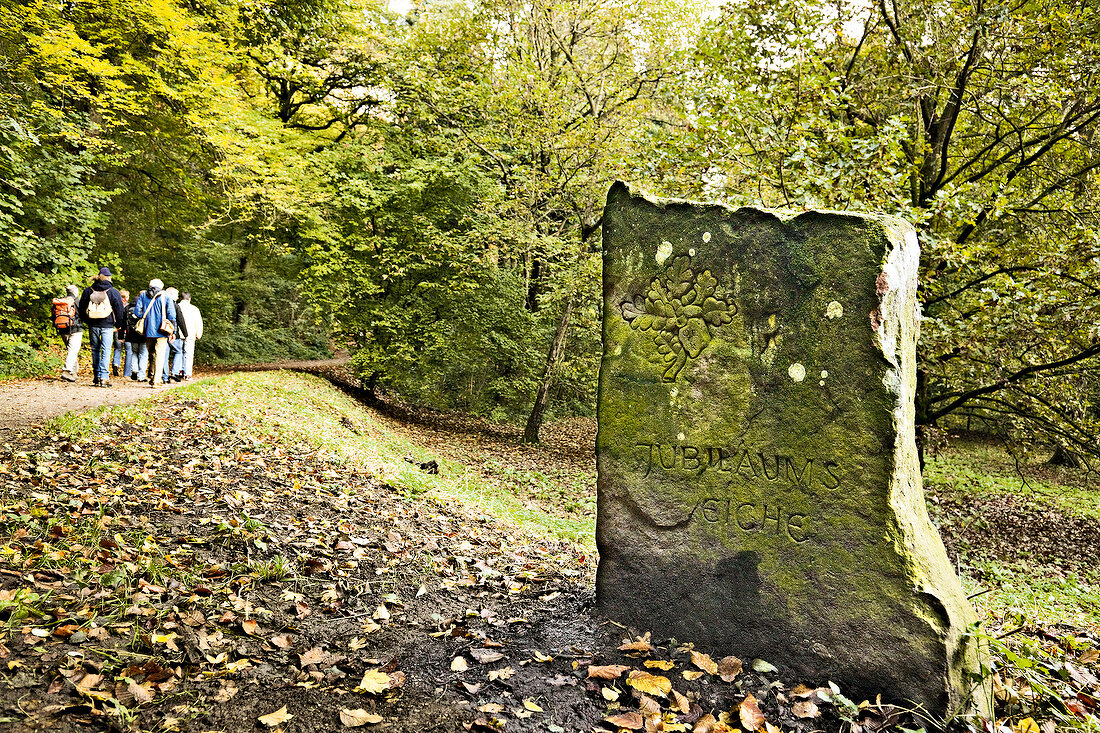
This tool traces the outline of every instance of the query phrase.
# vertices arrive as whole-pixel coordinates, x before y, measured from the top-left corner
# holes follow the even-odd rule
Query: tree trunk
[[[1081,462],[1079,458],[1071,452],[1065,449],[1062,445],[1058,445],[1053,455],[1048,461],[1048,465],[1075,468],[1081,468]]]
[[[234,316],[233,325],[239,325],[247,310],[248,303],[243,294],[238,293],[235,299]],[[245,273],[248,265],[248,255],[240,256],[238,272],[243,283]]]
[[[525,443],[539,443],[539,433],[548,401],[553,369],[560,358],[564,348],[569,320],[575,299],[571,296],[566,302],[548,354],[546,368],[533,406],[525,427],[523,439]]]

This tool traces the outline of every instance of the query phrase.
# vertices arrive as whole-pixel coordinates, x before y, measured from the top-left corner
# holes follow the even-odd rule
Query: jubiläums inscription
[[[967,674],[977,669],[977,656],[964,631],[974,618],[925,510],[913,435],[918,252],[912,228],[895,219],[817,212],[788,217],[765,211],[647,199],[616,183],[604,214],[603,344],[598,409],[597,605],[601,612],[637,627],[693,643],[723,656],[760,657],[788,666],[802,679],[835,680],[856,696],[915,703],[941,717],[983,698],[968,687]]]

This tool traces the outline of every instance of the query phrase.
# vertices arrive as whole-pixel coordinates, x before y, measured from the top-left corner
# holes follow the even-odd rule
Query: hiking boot
[[[100,378],[94,378],[92,385],[92,386],[99,387],[101,383],[99,379]]]
[[[130,379],[133,381],[139,381],[139,376],[135,373],[130,375]]]
[[[67,371],[63,371],[61,374],[61,379],[68,382],[75,382],[77,378],[71,373]]]
[[[109,380],[106,380],[101,382],[99,386],[103,388],[109,388],[112,386]]]
[[[118,377],[120,372],[119,367],[116,365],[112,365],[112,376]]]

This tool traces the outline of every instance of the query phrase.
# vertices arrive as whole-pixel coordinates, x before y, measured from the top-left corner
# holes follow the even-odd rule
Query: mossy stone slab
[[[976,619],[925,509],[914,436],[915,347],[919,325],[916,285],[919,252],[914,230],[900,219],[833,212],[808,212],[787,218],[770,211],[649,199],[618,183],[610,190],[604,219],[603,344],[598,406],[597,608],[612,618],[711,650],[785,665],[807,681],[835,680],[852,697],[883,695],[922,706],[928,716],[943,717],[983,702],[973,691],[979,658],[969,634]]]

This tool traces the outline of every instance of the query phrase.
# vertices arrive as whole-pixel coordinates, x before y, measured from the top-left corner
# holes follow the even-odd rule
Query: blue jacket
[[[163,290],[145,290],[138,297],[134,309],[135,318],[145,317],[144,328],[141,335],[150,338],[157,338],[166,336],[159,330],[165,319],[176,325],[177,321],[175,304]]]
[[[109,280],[97,280],[93,284],[84,290],[80,298],[77,308],[80,320],[88,327],[114,327],[117,323],[122,323],[124,316],[124,306],[121,296]],[[112,308],[112,313],[104,318],[91,318],[87,316],[87,309],[92,292],[105,292]]]

